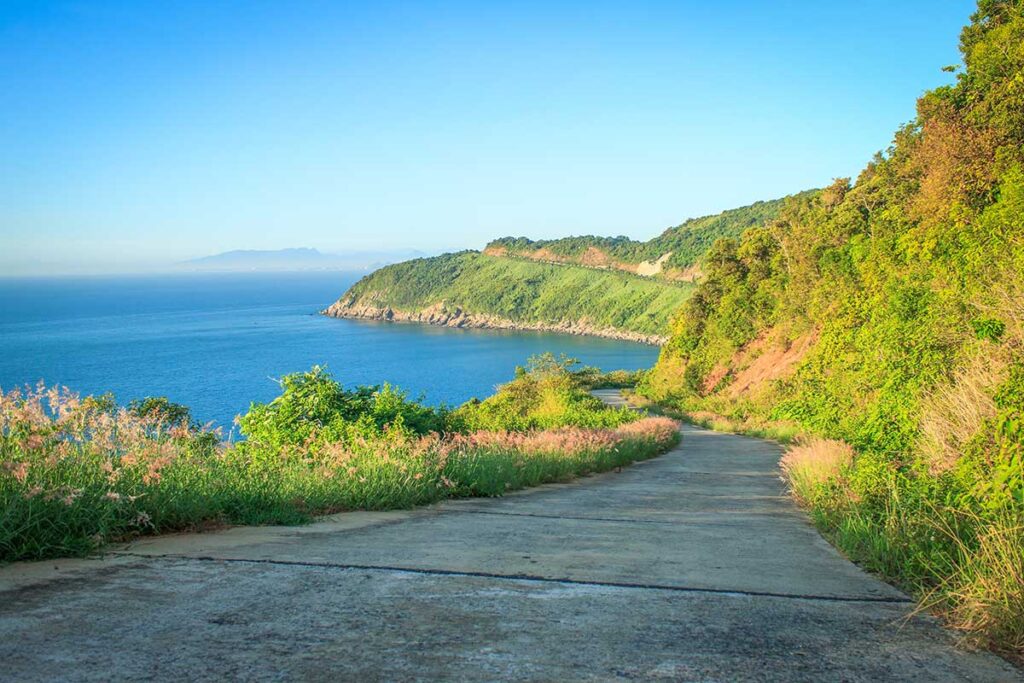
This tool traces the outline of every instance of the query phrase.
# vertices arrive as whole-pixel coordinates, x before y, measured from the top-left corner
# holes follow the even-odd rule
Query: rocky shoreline
[[[558,323],[541,323],[519,322],[496,316],[467,312],[456,306],[450,307],[443,304],[436,304],[418,311],[401,311],[388,306],[362,304],[352,299],[341,299],[320,313],[329,317],[396,322],[406,322],[467,329],[500,329],[530,331],[545,331],[584,336],[593,336],[660,346],[668,340],[665,336],[651,335],[612,328],[600,328],[592,326],[583,321],[562,321]]]

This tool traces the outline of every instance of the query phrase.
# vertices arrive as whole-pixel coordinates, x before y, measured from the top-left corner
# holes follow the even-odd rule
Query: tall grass
[[[453,484],[450,495],[469,496],[496,496],[508,491],[556,481],[566,481],[579,476],[608,470],[642,460],[667,450],[679,442],[678,425],[670,419],[653,417],[622,425],[613,429],[587,429],[572,427],[522,433],[508,432],[476,432],[466,436],[454,436],[444,441],[445,447],[453,449],[458,455],[446,462],[445,474]]]
[[[923,466],[920,471],[901,469],[888,459],[872,453],[856,454],[847,444],[836,440],[810,439],[788,448],[780,463],[794,496],[806,507],[819,528],[853,560],[920,597],[922,607],[938,611],[950,625],[962,631],[970,641],[1019,659],[1024,653],[1024,510],[1014,504],[998,509],[977,505],[966,495],[956,472],[947,469],[939,475]]]
[[[819,487],[839,477],[844,470],[849,467],[853,459],[853,449],[842,441],[813,438],[800,440],[786,451],[780,461],[780,466],[793,494],[800,500],[808,502],[813,499]]]
[[[934,474],[954,468],[976,435],[982,431],[986,422],[995,418],[999,410],[993,398],[994,389],[1005,381],[1009,370],[1005,350],[997,347],[985,353],[971,357],[963,367],[957,369],[948,380],[941,382],[924,397],[921,408],[921,435],[917,443],[917,449]]]
[[[1010,516],[992,523],[984,524],[973,547],[961,542],[957,543],[959,554],[955,571],[938,593],[938,598],[942,601],[954,623],[977,640],[997,646],[1001,651],[1019,658],[1024,651],[1024,516]]]
[[[111,541],[144,534],[195,528],[211,524],[290,524],[308,521],[315,515],[347,510],[406,508],[454,496],[499,495],[513,489],[566,479],[647,459],[671,447],[679,437],[674,421],[653,417],[607,429],[560,428],[546,431],[419,435],[399,427],[343,440],[315,440],[270,447],[256,443],[222,444],[215,435],[184,422],[170,423],[159,414],[142,415],[62,390],[41,388],[0,394],[0,561],[88,554]]]

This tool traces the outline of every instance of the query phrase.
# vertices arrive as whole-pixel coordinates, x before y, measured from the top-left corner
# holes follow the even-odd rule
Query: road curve
[[[820,537],[785,495],[777,472],[778,447],[768,442],[685,427],[683,445],[661,458],[570,484],[546,486],[498,499],[453,501],[408,512],[342,514],[306,527],[237,528],[218,533],[178,535],[141,540],[98,559],[10,565],[0,571],[0,679],[13,681],[145,679],[176,680],[680,680],[1019,681],[1020,672],[995,656],[957,649],[953,635],[927,616],[909,617],[914,606],[905,595],[851,565]]]

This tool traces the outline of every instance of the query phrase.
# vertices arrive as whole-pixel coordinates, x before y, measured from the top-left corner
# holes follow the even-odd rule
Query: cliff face
[[[346,297],[333,304],[322,312],[326,316],[338,318],[417,323],[465,329],[499,329],[533,331],[547,331],[568,334],[600,337],[656,345],[662,345],[668,338],[664,336],[647,334],[594,325],[584,319],[552,322],[524,322],[493,315],[468,312],[457,306],[448,306],[440,302],[420,310],[404,311],[389,306],[364,303],[352,297]]]

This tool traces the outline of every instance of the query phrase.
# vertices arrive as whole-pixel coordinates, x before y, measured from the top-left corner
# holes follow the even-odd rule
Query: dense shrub
[[[589,381],[594,375],[587,369],[576,370],[577,361],[563,357],[558,359],[549,353],[531,358],[526,366],[517,368],[515,379],[499,388],[494,395],[481,402],[473,401],[462,406],[453,414],[453,421],[464,429],[498,431],[510,430],[521,431],[575,426],[596,428],[617,426],[636,419],[637,415],[627,409],[611,410],[588,392]]]
[[[288,375],[281,379],[282,394],[268,404],[254,403],[246,414],[238,420],[241,430],[252,446],[277,448],[320,440],[349,442],[356,438],[374,435],[386,427],[421,435],[445,430],[447,411],[430,407],[409,399],[405,392],[386,384],[382,386],[361,386],[347,391],[322,368],[314,367],[311,371]]]
[[[582,386],[588,389],[623,389],[635,387],[645,376],[646,370],[629,371],[625,370],[615,370],[604,372],[596,368],[584,367],[574,371],[579,378]]]

